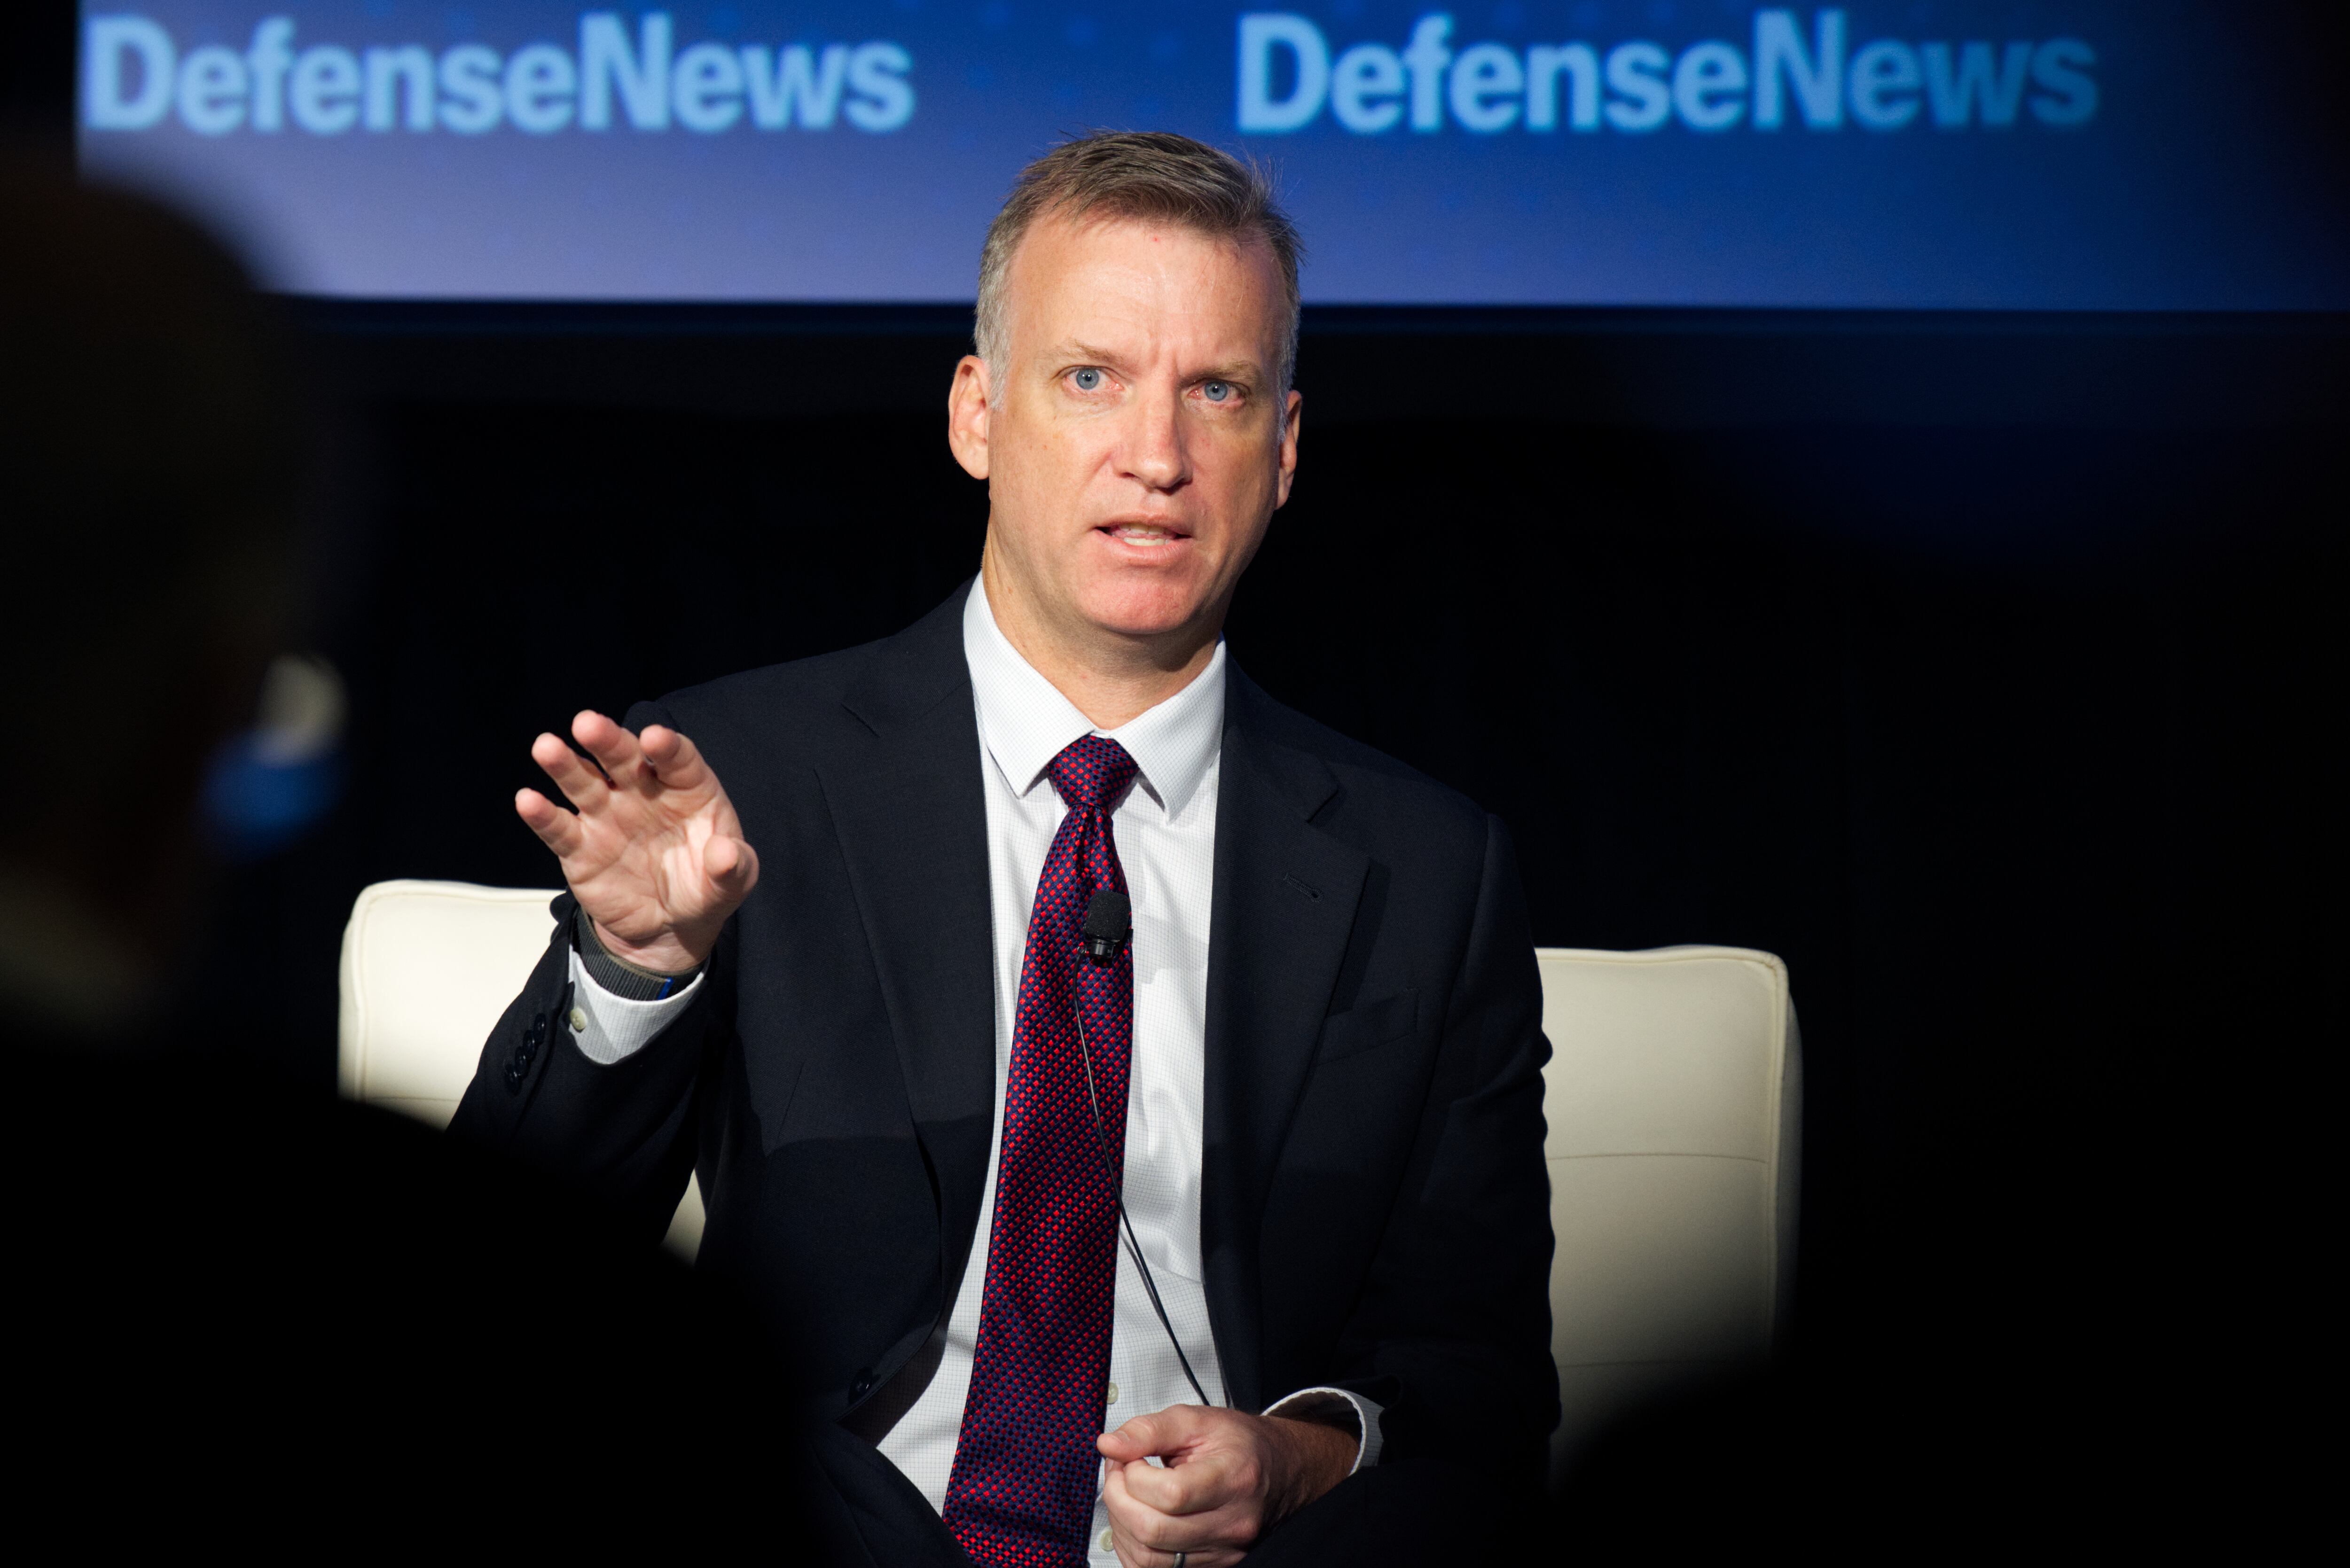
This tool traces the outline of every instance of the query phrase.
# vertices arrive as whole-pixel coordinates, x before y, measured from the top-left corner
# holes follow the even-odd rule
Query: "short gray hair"
[[[1272,251],[1282,273],[1287,317],[1278,369],[1279,389],[1285,394],[1293,381],[1297,351],[1299,314],[1298,265],[1303,247],[1295,225],[1279,205],[1267,171],[1197,140],[1169,132],[1098,132],[1061,144],[1024,168],[986,234],[980,267],[974,339],[977,352],[997,376],[1003,372],[1005,283],[1012,256],[1033,222],[1047,213],[1076,220],[1090,217],[1169,221],[1217,239],[1263,240]]]

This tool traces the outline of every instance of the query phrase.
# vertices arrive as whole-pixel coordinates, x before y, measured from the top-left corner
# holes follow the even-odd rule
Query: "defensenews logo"
[[[1673,49],[1652,40],[1513,44],[1486,41],[1454,48],[1452,15],[1422,15],[1399,46],[1366,40],[1337,50],[1316,23],[1295,13],[1244,14],[1238,25],[1237,128],[1247,134],[1295,133],[1328,117],[1350,134],[1437,133],[1449,124],[1471,133],[1655,132],[1676,121],[1690,132],[1777,131],[1794,118],[1808,131],[1838,131],[1848,124],[1880,133],[1922,125],[1944,131],[2012,129],[2023,116],[2044,127],[2085,126],[2099,107],[2095,51],[2084,40],[1851,40],[1847,14],[1839,8],[1814,11],[1807,35],[1790,8],[1757,9],[1745,44],[1713,38]]]
[[[504,127],[532,136],[624,128],[636,132],[827,131],[842,119],[860,131],[884,135],[908,124],[915,111],[911,54],[886,40],[782,47],[704,39],[677,48],[671,14],[656,10],[639,16],[633,35],[616,12],[583,13],[572,45],[533,41],[506,54],[477,42],[434,50],[417,43],[305,42],[294,16],[261,18],[244,50],[211,44],[182,51],[169,29],[147,16],[125,14],[88,17],[82,38],[81,120],[90,131],[138,133],[175,122],[201,136],[297,131],[315,136],[436,132],[482,136]]]

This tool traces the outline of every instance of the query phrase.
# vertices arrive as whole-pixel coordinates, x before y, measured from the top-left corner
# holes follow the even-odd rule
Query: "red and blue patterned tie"
[[[1138,774],[1137,764],[1115,741],[1088,735],[1063,750],[1046,772],[1068,808],[1043,867],[1028,928],[1009,1064],[993,1214],[972,1376],[942,1515],[950,1532],[977,1563],[1030,1568],[1082,1568],[1097,1490],[1116,1281],[1117,1219],[1109,1169],[1122,1169],[1132,1021],[1131,953],[1097,965],[1081,950],[1081,921],[1097,889],[1126,887],[1112,835],[1110,811]],[[1099,1151],[1076,1018],[1082,1011],[1108,1168]]]

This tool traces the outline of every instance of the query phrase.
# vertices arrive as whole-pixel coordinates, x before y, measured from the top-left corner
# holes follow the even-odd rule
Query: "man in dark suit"
[[[1296,238],[1254,171],[1187,138],[1108,134],[1066,145],[1025,171],[983,253],[976,342],[950,394],[950,444],[992,498],[979,579],[897,638],[676,693],[618,723],[591,712],[532,751],[575,811],[525,790],[516,809],[563,861],[559,936],[487,1045],[457,1127],[606,1193],[655,1235],[694,1170],[709,1206],[702,1263],[743,1282],[794,1366],[854,1534],[873,1561],[1211,1567],[1255,1556],[1371,1561],[1491,1542],[1511,1490],[1532,1480],[1552,1421],[1538,982],[1507,835],[1469,801],[1274,702],[1227,661],[1220,632],[1237,582],[1289,490],[1298,449]]]

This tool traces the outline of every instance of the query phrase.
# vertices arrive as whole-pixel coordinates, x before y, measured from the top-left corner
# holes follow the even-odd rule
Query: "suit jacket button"
[[[873,1386],[874,1377],[870,1368],[860,1368],[849,1390],[849,1397],[852,1401],[862,1399]]]

